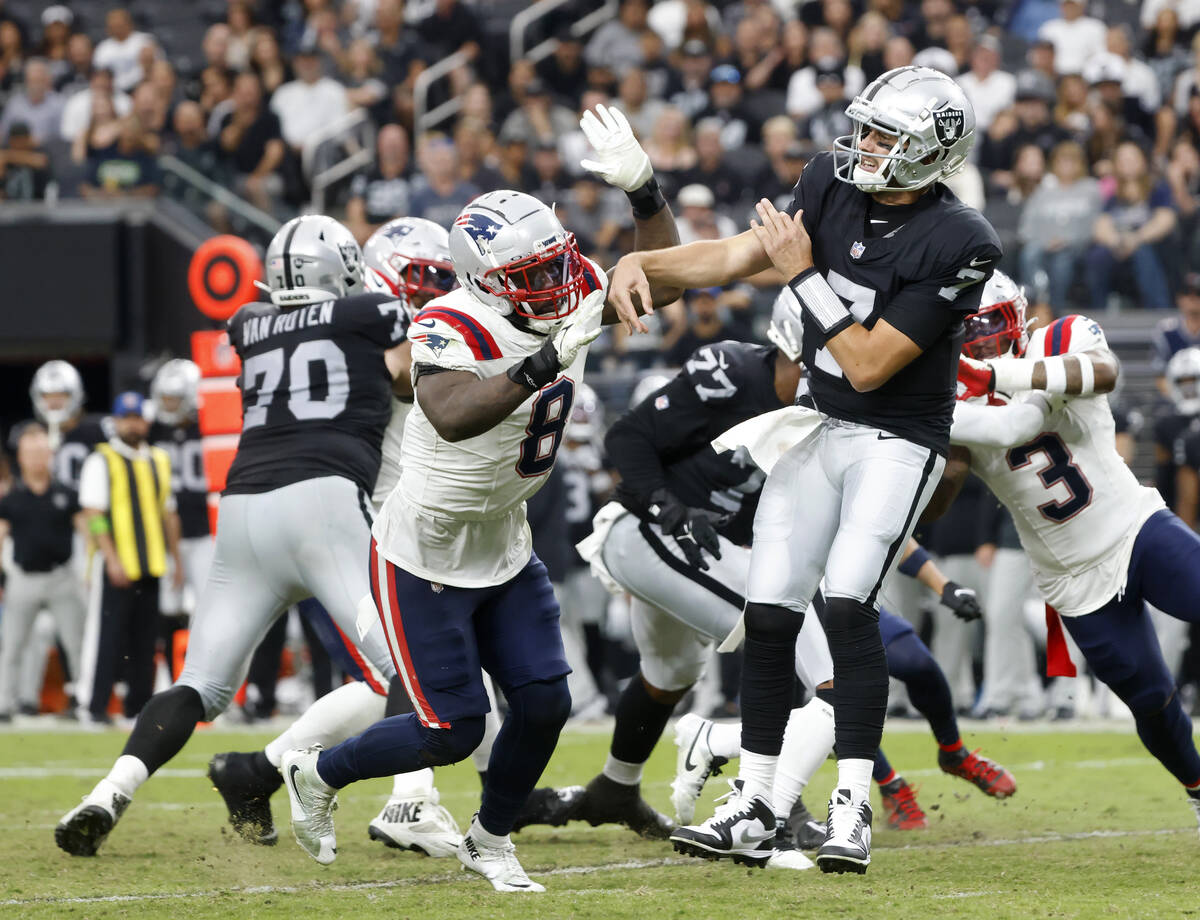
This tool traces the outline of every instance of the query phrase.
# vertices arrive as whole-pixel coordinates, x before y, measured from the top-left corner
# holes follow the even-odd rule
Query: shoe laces
[[[741,784],[737,780],[729,779],[730,791],[714,799],[717,807],[711,820],[720,821],[748,808],[750,803]]]
[[[850,836],[861,822],[862,818],[861,806],[853,802],[850,798],[841,796],[836,790],[831,800],[828,817],[829,832],[831,836]]]
[[[958,768],[971,778],[976,780],[981,779],[989,785],[997,781],[1004,771],[1002,767],[995,762],[978,754],[979,748],[965,756]]]
[[[906,819],[920,820],[926,817],[919,805],[916,798],[916,790],[906,782],[902,782],[896,790],[885,797],[892,804],[894,811]]]
[[[515,878],[529,882],[529,878],[516,856],[516,845],[509,841],[500,846],[490,846],[469,835],[469,839],[472,841],[481,860],[498,861],[503,865],[505,874],[510,878]]]

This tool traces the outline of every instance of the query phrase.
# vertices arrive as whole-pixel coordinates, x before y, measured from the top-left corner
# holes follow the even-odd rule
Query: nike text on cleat
[[[969,752],[963,747],[955,751],[939,750],[938,765],[943,772],[963,778],[972,783],[987,794],[997,798],[1007,798],[1016,793],[1016,784],[1014,776],[1002,766],[991,760],[978,754],[978,750]]]
[[[788,821],[788,826],[794,836],[797,847],[802,850],[810,850],[819,848],[826,838],[826,825],[815,818],[804,804],[802,798],[798,797],[792,808]]]
[[[671,798],[678,824],[685,825],[693,820],[697,801],[708,778],[720,774],[720,768],[727,762],[727,758],[714,756],[709,745],[709,738],[713,725],[712,721],[691,712],[680,718],[675,725],[675,743],[678,748],[675,777],[671,784],[672,793]]]
[[[640,786],[617,783],[601,773],[589,782],[570,818],[586,821],[593,826],[608,823],[622,824],[646,839],[667,839],[676,825],[670,818],[658,812],[640,796]]]
[[[431,857],[447,857],[455,855],[462,841],[462,834],[452,815],[440,805],[438,792],[435,788],[428,794],[402,798],[397,797],[389,798],[382,811],[369,825],[369,837],[393,848],[417,851]]]
[[[870,862],[872,809],[865,799],[855,802],[850,789],[835,789],[831,795],[828,815],[826,840],[817,852],[816,862],[823,872],[843,872],[865,873]]]
[[[322,746],[316,745],[306,749],[287,752],[282,759],[281,768],[291,807],[292,827],[295,838],[302,848],[319,863],[326,865],[334,861],[337,853],[335,832],[332,815],[337,806],[336,791],[321,780],[315,766]]]
[[[577,816],[585,791],[584,787],[576,785],[557,789],[550,787],[535,788],[516,817],[512,831],[515,832],[532,825],[562,826]]]
[[[456,852],[459,859],[465,869],[477,873],[490,882],[495,890],[503,892],[545,892],[544,886],[530,879],[516,858],[514,845],[510,842],[498,847],[490,847],[478,841],[472,834],[472,829],[468,830]]]
[[[74,856],[94,856],[130,803],[130,798],[118,791],[114,785],[107,780],[101,780],[91,792],[83,798],[80,804],[64,815],[55,828],[55,841],[59,848]]]
[[[278,838],[270,806],[270,797],[282,784],[282,778],[276,769],[264,770],[256,768],[256,754],[230,752],[215,755],[209,763],[207,774],[215,789],[222,797],[227,807],[230,825],[243,838],[251,843],[262,845],[274,845]]]
[[[889,827],[899,830],[909,830],[924,829],[928,827],[926,816],[917,802],[914,790],[900,775],[888,783],[880,785],[880,792]]]
[[[692,856],[708,859],[730,858],[736,863],[764,867],[774,851],[776,820],[770,805],[762,795],[744,796],[742,779],[730,780],[731,791],[721,798],[725,800],[713,816],[702,824],[677,828],[670,838],[676,851]]]

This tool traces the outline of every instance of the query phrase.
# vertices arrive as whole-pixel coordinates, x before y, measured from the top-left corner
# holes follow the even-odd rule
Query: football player
[[[1114,421],[1105,395],[1117,385],[1118,366],[1098,323],[1079,315],[1066,316],[1026,337],[1023,310],[1010,308],[994,289],[999,280],[985,291],[982,312],[968,321],[967,340],[976,356],[986,347],[992,355],[981,361],[963,355],[958,376],[966,397],[956,405],[951,440],[969,451],[969,466],[1011,512],[1046,605],[1048,672],[1075,676],[1062,631],[1064,625],[1094,673],[1130,708],[1143,744],[1183,786],[1200,821],[1200,758],[1171,674],[1165,666],[1146,603],[1181,621],[1200,622],[1200,538],[1167,508],[1159,491],[1141,485],[1114,448]]]
[[[406,425],[400,478],[375,523],[371,554],[372,594],[416,713],[386,719],[331,750],[290,751],[282,761],[297,841],[320,863],[332,862],[336,847],[332,813],[337,790],[352,781],[460,761],[480,744],[489,707],[481,670],[496,681],[510,705],[492,753],[480,807],[457,853],[464,866],[488,879],[498,891],[541,891],[520,866],[508,833],[550,757],[570,709],[558,608],[544,565],[532,553],[524,503],[553,468],[589,345],[605,322],[637,323],[632,304],[620,313],[606,301],[607,279],[579,250],[550,208],[524,193],[502,190],[479,196],[461,212],[450,232],[450,248],[461,288],[429,304],[414,320],[412,355],[416,402]],[[654,247],[677,243],[675,225],[647,158],[621,113],[600,106],[584,115],[582,126],[598,157],[583,164],[630,194],[639,245]],[[659,303],[676,298],[679,292],[662,288]]]
[[[30,394],[35,416],[46,426],[54,452],[54,478],[74,490],[78,490],[80,473],[84,461],[97,445],[109,439],[105,416],[84,413],[85,396],[81,378],[76,368],[64,360],[53,360],[39,366],[30,385]]]
[[[229,322],[229,336],[242,361],[243,430],[220,504],[220,521],[212,565],[193,618],[184,669],[174,686],[149,700],[111,771],[55,828],[56,844],[73,855],[93,856],[144,781],[182,748],[199,721],[210,720],[226,708],[244,677],[251,654],[277,616],[291,604],[312,595],[322,600],[344,637],[358,635],[357,653],[369,664],[368,684],[382,696],[395,672],[381,628],[356,630],[357,605],[370,592],[364,561],[370,547],[370,495],[380,464],[380,445],[389,416],[391,387],[402,367],[406,322],[395,296],[363,292],[362,252],[350,232],[328,216],[303,216],[283,225],[265,254],[270,302],[244,305]]]
[[[1177,443],[1200,428],[1200,348],[1190,347],[1175,353],[1167,364],[1163,377],[1167,400],[1154,415],[1152,427],[1155,446],[1156,486],[1168,507],[1177,511],[1176,490],[1176,473],[1181,464]]]
[[[613,275],[613,298],[624,306],[652,283],[687,288],[726,284],[774,266],[802,304],[805,365],[812,379],[808,403],[821,413],[816,428],[784,454],[768,476],[754,521],[741,700],[743,723],[740,787],[697,832],[709,853],[749,852],[775,835],[768,802],[792,696],[794,647],[806,610],[823,578],[828,606],[825,627],[834,664],[838,779],[830,801],[827,839],[816,856],[822,870],[865,872],[870,860],[869,786],[886,710],[887,666],[877,621],[879,592],[944,470],[954,398],[953,360],[960,350],[963,318],[976,310],[982,288],[1001,254],[997,235],[981,214],[958,200],[942,181],[962,170],[975,140],[975,119],[970,104],[954,80],[929,68],[906,66],[882,74],[846,107],[854,132],[808,162],[786,214],[761,199],[751,229],[732,238],[623,257]]]

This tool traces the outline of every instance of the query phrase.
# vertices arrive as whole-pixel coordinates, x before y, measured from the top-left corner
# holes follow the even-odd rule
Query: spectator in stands
[[[92,106],[90,122],[86,130],[81,132],[71,143],[71,158],[74,163],[81,165],[87,163],[92,157],[113,146],[117,141],[120,131],[120,115],[115,108],[112,96],[97,95]]]
[[[263,88],[264,98],[269,101],[277,89],[294,78],[290,65],[282,57],[278,40],[270,29],[258,29],[252,41],[250,67],[259,78]]]
[[[1167,309],[1171,304],[1164,265],[1154,247],[1168,236],[1176,227],[1176,217],[1171,205],[1171,194],[1166,182],[1153,178],[1145,153],[1136,143],[1124,142],[1117,148],[1113,160],[1114,193],[1105,204],[1094,228],[1095,245],[1088,254],[1088,280],[1091,293],[1091,310],[1096,311],[1106,309],[1112,289],[1112,273],[1119,263],[1128,263],[1132,271],[1138,306],[1153,309]]]
[[[1046,158],[1041,148],[1035,144],[1025,144],[1016,151],[1013,168],[1004,172],[1005,186],[994,185],[987,190],[986,207],[987,217],[1000,238],[1004,255],[1001,267],[1017,278],[1020,274],[1017,258],[1019,252],[1019,229],[1020,217],[1026,203],[1040,185],[1046,173]],[[997,116],[997,122],[1015,117],[1010,111]]]
[[[1097,181],[1088,175],[1086,156],[1082,147],[1073,140],[1056,145],[1050,157],[1050,171],[1026,202],[1021,212],[1019,234],[1021,244],[1019,277],[1026,286],[1031,301],[1047,302],[1058,313],[1068,312],[1070,305],[1068,294],[1077,269],[1092,238],[1092,230],[1101,207],[1101,197]]]
[[[713,240],[734,236],[738,231],[736,224],[729,218],[715,211],[715,199],[711,190],[705,186],[697,184],[685,186],[678,192],[677,201],[680,209],[677,224],[681,244],[703,239]]]
[[[766,162],[756,173],[750,187],[755,197],[765,197],[774,202],[784,194],[788,194],[788,204],[795,180],[787,181],[792,172],[784,165],[786,151],[797,141],[798,133],[796,122],[788,115],[777,115],[764,122],[761,132],[762,138],[761,146]]]
[[[7,140],[0,149],[0,196],[7,201],[23,201],[42,200],[51,177],[49,157],[39,146],[27,125],[21,122],[14,122],[7,126]]]
[[[92,62],[95,67],[108,68],[113,72],[115,88],[123,92],[130,92],[144,77],[140,56],[143,48],[147,46],[156,47],[153,37],[146,33],[135,31],[132,17],[127,9],[117,8],[109,11],[105,18],[107,37],[96,46]]]
[[[86,132],[93,120],[98,99],[107,102],[117,116],[122,117],[130,113],[132,109],[132,101],[127,94],[114,90],[112,72],[103,68],[97,68],[92,72],[87,89],[78,92],[69,98],[64,105],[60,127],[60,134],[63,139],[70,142]]]
[[[478,56],[483,38],[483,31],[477,15],[471,5],[455,0],[433,0],[433,10],[416,24],[425,52],[423,58],[432,62],[451,54],[464,52],[472,61]]]
[[[565,197],[562,207],[564,212],[561,216],[565,226],[569,226],[578,239],[581,251],[606,267],[614,263],[614,249],[627,215],[628,209],[619,192],[601,181],[593,174],[585,172],[577,178]]]
[[[229,26],[225,23],[214,23],[206,30],[201,45],[201,49],[206,66],[216,67],[226,69],[241,69],[234,68],[229,59],[229,52],[231,31]]]
[[[1180,73],[1175,83],[1173,98],[1173,106],[1178,114],[1187,112],[1189,96],[1200,86],[1200,31],[1192,36],[1191,47],[1192,56],[1190,66]]]
[[[620,79],[616,104],[626,116],[638,137],[644,139],[649,137],[658,118],[665,106],[662,100],[650,96],[645,72],[640,68],[634,67],[627,70]]]
[[[736,67],[726,64],[715,67],[710,75],[709,104],[697,117],[718,119],[722,124],[722,143],[727,150],[737,149],[746,144],[757,144],[760,138],[761,125],[759,120],[750,113],[744,103],[741,83],[741,76]]]
[[[373,46],[365,39],[358,39],[350,43],[344,58],[344,66],[339,76],[340,81],[347,87],[347,99],[351,108],[362,107],[372,109],[388,98],[388,88],[381,78],[383,67],[376,54]]]
[[[1200,271],[1190,271],[1184,274],[1176,300],[1176,313],[1158,321],[1151,339],[1154,354],[1152,362],[1160,392],[1165,392],[1164,376],[1167,364],[1174,355],[1185,348],[1200,347]]]
[[[663,359],[668,366],[680,367],[697,348],[725,340],[741,338],[737,327],[727,322],[722,314],[727,311],[723,308],[719,299],[725,292],[719,287],[688,290],[683,297],[687,310],[687,326],[674,335],[669,332],[664,338]]]
[[[24,44],[22,32],[12,20],[0,21],[0,98],[11,91],[19,84],[25,63]]]
[[[506,137],[502,134],[499,139],[497,170],[503,181],[503,187],[515,189],[520,189],[528,187],[536,182],[536,178],[528,161],[529,145],[523,138],[517,136]]]
[[[732,62],[744,76],[743,83],[747,93],[753,93],[765,88],[785,90],[792,71],[787,66],[785,49],[779,39],[780,27],[778,18],[769,10],[761,8],[752,15],[745,16],[739,23],[734,33]]]
[[[1191,137],[1183,136],[1173,144],[1169,161],[1165,170],[1165,176],[1172,193],[1173,204],[1179,221],[1182,260],[1184,264],[1200,265],[1200,153]]]
[[[671,80],[665,94],[667,101],[680,110],[690,119],[695,118],[708,104],[708,81],[712,66],[712,59],[709,49],[701,40],[691,40],[683,44],[678,57],[678,66],[672,71]]]
[[[489,126],[489,130],[494,130],[496,122],[491,91],[486,84],[481,81],[476,81],[466,91],[461,98],[460,117],[476,119]]]
[[[81,193],[86,198],[135,197],[151,198],[159,194],[161,181],[155,158],[147,152],[143,128],[135,115],[129,115],[118,122],[118,135],[116,143],[104,148],[95,150],[88,157],[88,176],[81,185]]]
[[[232,110],[233,104],[232,94],[234,74],[223,68],[210,66],[204,68],[200,75],[200,86],[199,102],[206,115],[209,133],[214,135],[219,132],[221,123],[227,114]]]
[[[229,31],[226,58],[229,67],[240,72],[246,70],[250,65],[252,46],[255,39],[255,22],[252,4],[246,0],[229,0],[226,21]]]
[[[552,54],[539,61],[536,66],[537,75],[553,92],[556,102],[572,110],[578,108],[582,94],[588,88],[582,41],[569,26],[563,26],[555,35],[556,45]]]
[[[66,99],[89,87],[92,68],[93,45],[90,37],[83,33],[73,33],[67,41],[66,56],[67,67],[55,76],[55,89]]]
[[[608,70],[619,75],[629,68],[642,66],[645,62],[642,46],[642,37],[648,30],[648,14],[650,5],[648,0],[621,0],[617,18],[606,22],[594,32],[585,49],[585,59],[590,67]]]
[[[148,82],[154,86],[158,92],[165,105],[170,109],[181,100],[183,95],[179,86],[174,66],[167,59],[157,59],[151,69]]]
[[[132,98],[133,103],[132,114],[136,116],[143,129],[143,140],[147,147],[147,151],[153,154],[157,154],[161,145],[162,134],[166,131],[168,118],[168,105],[157,87],[149,81],[145,81],[135,88]]]
[[[376,139],[376,156],[374,164],[369,171],[357,174],[351,184],[350,196],[346,208],[347,225],[361,244],[380,226],[390,220],[414,213],[411,202],[410,161],[408,136],[401,127],[393,124],[381,127]]]
[[[1001,49],[999,41],[994,35],[986,34],[979,38],[971,53],[969,70],[957,79],[972,105],[976,118],[976,130],[981,133],[987,130],[997,114],[1014,104],[1016,96],[1016,76],[1001,69]]]
[[[346,89],[336,81],[323,75],[321,58],[316,46],[306,45],[297,52],[293,60],[296,79],[278,88],[271,99],[270,108],[278,115],[284,140],[298,154],[309,138],[348,112]]]
[[[549,204],[556,202],[564,194],[569,182],[559,155],[557,145],[552,142],[539,142],[534,149],[531,162],[536,179],[534,184],[521,189]]]
[[[573,130],[576,126],[576,118],[571,111],[555,103],[547,87],[536,76],[524,86],[524,95],[519,107],[506,118],[501,126],[500,135],[504,138],[519,137],[532,148],[541,143],[555,143],[559,137]]]
[[[858,21],[847,42],[849,62],[863,71],[864,79],[869,83],[885,72],[885,48],[891,33],[891,28],[886,17],[877,10],[868,10]]]
[[[990,172],[990,184],[993,190],[1003,191],[1011,186],[1013,179],[1012,173],[1016,152],[1026,144],[1035,144],[1046,154],[1057,144],[1070,138],[1066,131],[1053,121],[1050,107],[1057,100],[1053,82],[1038,72],[1026,70],[1017,77],[1016,100],[1011,112],[999,113],[984,136],[979,155],[979,168]]]
[[[411,202],[411,212],[413,216],[423,217],[448,228],[464,206],[479,194],[479,188],[458,178],[458,156],[453,145],[443,134],[431,134],[424,137],[418,147],[418,162],[422,174],[414,179]]]
[[[818,68],[816,72],[816,86],[822,98],[822,104],[809,115],[805,120],[800,132],[802,136],[809,138],[819,149],[831,149],[834,139],[853,133],[853,124],[845,113],[847,102],[842,67],[834,66],[826,68]]]
[[[59,4],[46,7],[41,13],[42,37],[37,47],[37,55],[46,60],[51,72],[52,80],[56,81],[71,70],[71,66],[68,56],[68,46],[74,20],[74,15],[67,6]]]
[[[661,181],[669,191],[682,185],[681,175],[697,165],[697,153],[691,142],[691,131],[687,120],[681,111],[669,106],[663,110],[645,140],[643,146]],[[717,119],[709,119],[705,122],[719,131],[724,128]]]
[[[173,131],[166,151],[217,184],[225,186],[230,183],[231,173],[217,141],[207,135],[204,114],[198,103],[185,99],[173,111]],[[210,198],[190,183],[180,181],[170,172],[163,172],[164,191],[196,213],[204,215],[214,224],[220,225],[224,218],[223,210],[211,206]]]
[[[1081,74],[1069,74],[1062,77],[1058,82],[1058,97],[1053,113],[1054,121],[1076,140],[1082,142],[1088,138],[1092,129],[1090,107],[1089,85]]]
[[[459,158],[459,175],[462,180],[476,186],[483,192],[491,191],[505,187],[503,179],[491,164],[493,158],[495,139],[487,123],[476,118],[467,116],[459,118],[454,131],[454,142]]]
[[[716,9],[702,0],[658,0],[649,11],[647,19],[649,25],[659,36],[669,51],[677,50],[686,40],[697,38],[704,40],[717,32],[721,26],[720,16]]]
[[[1124,124],[1123,137],[1136,136],[1138,140],[1147,141],[1154,136],[1153,113],[1143,108],[1137,99],[1125,96],[1123,86],[1127,73],[1126,62],[1117,55],[1105,52],[1088,61],[1082,73],[1093,89],[1093,101],[1107,106]]]
[[[1122,93],[1124,97],[1136,100],[1141,109],[1151,116],[1158,110],[1164,97],[1161,91],[1156,73],[1148,63],[1133,54],[1132,39],[1128,26],[1122,24],[1112,26],[1107,30],[1106,47],[1108,54],[1114,55],[1124,63],[1124,73],[1122,83]]]
[[[1060,7],[1061,16],[1044,23],[1038,31],[1038,37],[1052,43],[1054,50],[1054,65],[1058,74],[1079,73],[1090,58],[1104,51],[1106,43],[1106,28],[1102,21],[1084,15],[1085,7],[1083,0],[1061,0]]]
[[[222,119],[218,136],[219,148],[227,167],[235,177],[237,189],[263,211],[272,211],[274,201],[283,193],[283,182],[280,171],[286,153],[280,118],[263,104],[261,84],[253,72],[247,71],[238,75],[234,84],[231,110]]]
[[[58,134],[64,103],[60,95],[52,89],[51,73],[47,62],[41,58],[32,58],[26,64],[24,89],[9,97],[0,117],[0,142],[6,141],[10,124],[21,122],[25,124],[36,145],[41,145]]]
[[[836,67],[844,68],[844,84],[846,95],[853,97],[866,85],[862,70],[856,66],[847,64],[845,50],[836,32],[828,28],[815,28],[811,34],[809,52],[809,64],[793,74],[788,84],[786,106],[787,112],[797,118],[805,118],[822,106],[824,100],[816,83],[818,69],[827,70]]]
[[[374,19],[374,27],[367,35],[384,64],[385,82],[392,86],[409,83],[421,66],[422,53],[416,31],[405,26],[403,0],[377,0]]]
[[[1178,11],[1169,6],[1159,8],[1152,26],[1147,28],[1141,51],[1141,57],[1155,74],[1161,99],[1168,103],[1172,102],[1172,95],[1176,78],[1188,65],[1188,56],[1183,44]],[[1143,3],[1143,10],[1151,4]]]
[[[745,197],[745,179],[729,165],[722,141],[723,125],[717,119],[702,119],[696,124],[694,141],[695,164],[681,171],[677,179],[679,186],[699,184],[711,189],[718,206],[726,210],[734,209]]]

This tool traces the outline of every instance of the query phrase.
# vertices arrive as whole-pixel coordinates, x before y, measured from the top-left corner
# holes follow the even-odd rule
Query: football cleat
[[[794,837],[797,847],[802,850],[810,850],[819,848],[826,838],[826,825],[815,818],[804,804],[802,798],[798,797],[791,811],[788,821],[788,825]]]
[[[893,780],[879,787],[889,827],[899,830],[911,830],[924,829],[928,827],[926,816],[917,802],[914,789],[899,775]]]
[[[646,839],[667,839],[675,828],[674,821],[658,812],[640,796],[640,786],[617,783],[601,773],[586,786],[571,818],[586,821],[593,826],[608,823],[622,824]]]
[[[865,874],[870,861],[872,811],[868,800],[854,801],[851,789],[835,789],[831,795],[828,814],[826,839],[817,852],[816,862],[823,872],[851,872]]]
[[[456,854],[465,869],[477,873],[490,882],[495,890],[503,892],[545,892],[544,886],[531,880],[520,864],[515,854],[515,846],[509,841],[499,847],[489,846],[477,840],[477,815],[457,849]]]
[[[215,789],[222,797],[227,807],[230,825],[243,838],[251,843],[261,845],[275,845],[278,839],[270,804],[270,797],[282,784],[282,778],[274,767],[267,771],[256,764],[257,754],[228,752],[215,755],[209,763],[207,774]]]
[[[80,804],[64,815],[55,828],[55,841],[59,848],[74,856],[94,856],[132,800],[122,793],[105,778],[100,781],[88,795],[84,796]]]
[[[676,763],[676,774],[671,784],[671,796],[677,822],[681,825],[687,825],[693,820],[697,801],[708,778],[719,774],[722,766],[728,762],[726,758],[713,755],[709,743],[709,736],[714,723],[694,713],[688,713],[679,719],[675,726],[675,743],[678,748]]]
[[[462,834],[453,816],[439,804],[439,793],[433,788],[429,793],[406,797],[390,797],[381,812],[369,825],[369,837],[393,848],[417,851],[431,857],[447,857],[455,855],[462,841]]]
[[[815,864],[803,854],[798,848],[788,825],[788,819],[776,817],[776,830],[772,852],[766,863],[766,868],[798,871],[812,868]]]
[[[336,791],[321,780],[316,768],[317,760],[322,747],[316,745],[302,750],[289,751],[282,757],[281,768],[291,807],[292,827],[295,838],[300,845],[314,860],[324,865],[331,864],[337,856],[336,838],[332,814],[337,807]]]
[[[512,830],[516,832],[527,826],[534,825],[562,826],[575,817],[585,793],[584,787],[576,785],[557,789],[550,787],[541,787],[534,789],[516,818]]]
[[[1014,776],[1002,766],[987,758],[978,755],[978,749],[968,752],[964,746],[955,751],[947,751],[939,749],[938,764],[943,772],[966,779],[988,795],[1002,799],[1012,796],[1016,790],[1016,784]]]
[[[699,825],[679,827],[670,837],[676,851],[686,855],[709,859],[730,858],[736,863],[760,867],[765,866],[773,853],[776,828],[776,819],[766,799],[760,795],[746,796],[743,792],[743,779],[734,779],[730,781],[731,791],[717,800],[724,800],[711,818]]]

